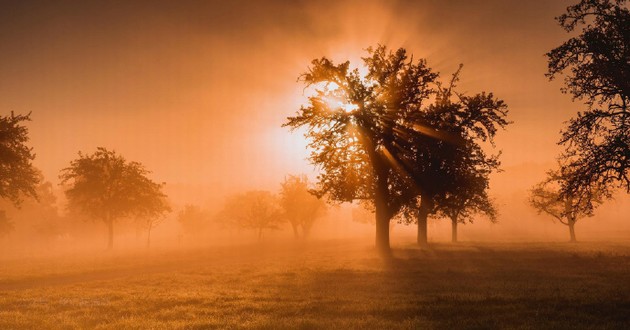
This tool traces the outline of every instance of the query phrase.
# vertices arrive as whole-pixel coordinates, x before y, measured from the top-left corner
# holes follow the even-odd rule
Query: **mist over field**
[[[280,1],[49,1],[0,1],[0,329],[50,329],[365,328],[385,329],[522,328],[630,328],[630,80],[630,12],[627,0]]]

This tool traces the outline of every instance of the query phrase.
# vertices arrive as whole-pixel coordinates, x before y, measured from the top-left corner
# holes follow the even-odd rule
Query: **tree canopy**
[[[320,168],[316,191],[320,196],[326,194],[330,200],[340,202],[364,199],[372,201],[375,207],[376,219],[376,245],[384,252],[389,251],[389,221],[414,194],[412,180],[402,173],[403,168],[398,160],[405,149],[400,147],[405,144],[410,135],[418,134],[417,128],[425,126],[423,121],[413,117],[432,93],[431,84],[438,76],[428,68],[425,60],[410,60],[403,48],[391,53],[382,45],[375,49],[368,49],[368,57],[363,59],[367,73],[362,77],[358,69],[351,70],[349,61],[336,65],[327,58],[313,60],[308,70],[300,77],[306,86],[315,88],[315,94],[310,97],[308,105],[302,106],[296,116],[289,117],[285,125],[292,128],[305,127],[311,150],[311,161]]]
[[[133,161],[129,162],[115,152],[99,147],[96,152],[90,155],[79,153],[79,157],[71,162],[69,167],[62,170],[60,176],[61,184],[66,186],[65,194],[70,207],[78,210],[94,218],[102,221],[108,226],[109,232],[108,248],[113,248],[113,222],[119,219],[132,216],[147,217],[153,217],[170,210],[166,201],[166,195],[162,192],[163,184],[156,183],[147,177],[150,172],[141,164]]]
[[[10,201],[15,205],[19,205],[23,198],[28,196],[37,198],[36,188],[39,181],[39,175],[37,170],[33,167],[32,162],[35,156],[31,148],[26,145],[29,139],[28,134],[28,129],[22,124],[30,119],[30,114],[26,115],[15,115],[12,111],[9,116],[0,116],[0,198],[4,198]]]
[[[368,49],[368,56],[362,59],[367,72],[362,76],[358,69],[350,70],[350,63],[346,62],[336,65],[327,58],[316,59],[301,77],[306,86],[315,90],[307,105],[301,107],[296,116],[290,117],[285,125],[292,128],[305,127],[311,153],[311,162],[321,168],[316,191],[321,195],[326,194],[331,200],[340,202],[361,199],[370,201],[374,206],[376,217],[376,245],[383,251],[389,251],[389,221],[398,213],[406,209],[415,209],[419,199],[426,204],[432,203],[433,197],[447,185],[445,178],[453,177],[450,154],[474,151],[479,152],[483,161],[491,161],[474,142],[478,140],[491,140],[498,128],[507,124],[504,118],[507,113],[505,104],[490,94],[482,93],[470,97],[452,92],[451,87],[443,89],[437,80],[438,75],[429,68],[424,59],[416,60],[408,56],[406,50],[401,48],[394,52],[389,51],[383,46]]]
[[[557,18],[559,25],[568,32],[578,31],[579,33],[548,53],[548,77],[552,79],[561,74],[565,74],[565,85],[563,92],[572,94],[574,98],[585,101],[588,110],[579,113],[568,122],[568,126],[563,130],[560,142],[566,149],[563,155],[566,171],[572,174],[562,190],[564,194],[588,196],[577,192],[597,184],[600,190],[623,187],[630,193],[630,113],[627,108],[630,101],[630,13],[625,0],[582,0],[577,4],[567,8],[567,12]]]
[[[570,241],[576,241],[574,227],[576,222],[581,218],[593,216],[594,209],[603,202],[603,200],[609,196],[605,190],[592,189],[586,190],[580,190],[581,193],[587,193],[590,195],[582,198],[569,194],[563,194],[561,189],[566,186],[566,182],[571,179],[570,173],[562,172],[567,170],[560,166],[560,170],[549,171],[545,180],[535,185],[530,192],[529,204],[537,210],[539,214],[544,213],[554,218],[561,223],[569,227],[570,231]]]
[[[288,175],[281,185],[280,198],[280,205],[283,215],[291,224],[296,238],[300,237],[307,238],[315,221],[325,213],[326,206],[323,200],[312,194],[309,190],[309,185],[308,178],[304,175]]]
[[[261,240],[263,235],[263,230],[276,230],[283,221],[277,199],[270,191],[264,191],[254,190],[228,197],[222,209],[217,216],[218,221],[245,229],[251,229],[256,230],[259,240]]]

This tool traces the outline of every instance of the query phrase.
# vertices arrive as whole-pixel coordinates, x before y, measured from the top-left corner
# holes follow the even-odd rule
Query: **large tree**
[[[592,195],[580,193],[580,189],[590,189],[594,184],[600,189],[623,187],[630,193],[630,112],[627,107],[630,102],[630,11],[625,0],[582,0],[577,4],[567,8],[567,12],[556,19],[567,32],[578,32],[571,38],[548,53],[548,77],[552,79],[561,74],[565,73],[565,85],[563,92],[572,94],[575,99],[583,100],[587,106],[586,110],[570,120],[567,127],[563,130],[560,142],[566,149],[563,155],[565,166],[564,170],[573,173],[563,189],[563,194],[589,197]]]
[[[164,201],[166,197],[162,191],[163,184],[156,183],[147,177],[150,172],[140,163],[127,160],[115,152],[99,147],[95,153],[88,155],[79,152],[79,157],[71,162],[69,167],[62,170],[60,176],[61,182],[66,188],[65,193],[70,208],[78,210],[93,218],[104,222],[108,229],[108,248],[113,249],[114,223],[122,218],[136,216],[152,216],[165,211],[169,208]]]
[[[309,190],[309,183],[308,178],[304,175],[288,175],[281,185],[280,198],[280,206],[284,217],[291,223],[295,238],[307,238],[315,221],[324,214],[326,207],[324,201],[313,194]]]
[[[39,180],[39,175],[37,170],[33,167],[32,162],[35,156],[31,148],[26,145],[29,139],[28,134],[28,129],[22,124],[30,119],[30,114],[26,115],[15,115],[12,111],[9,116],[0,116],[0,198],[9,200],[15,205],[19,205],[24,197],[37,197],[36,190]]]
[[[357,69],[351,70],[349,61],[337,65],[327,58],[313,60],[310,69],[300,77],[306,86],[314,88],[315,92],[309,99],[309,103],[301,108],[295,116],[289,118],[285,125],[294,128],[305,127],[311,150],[311,162],[320,168],[316,192],[321,196],[325,194],[332,202],[350,202],[354,200],[368,200],[374,205],[376,221],[376,246],[382,252],[389,253],[389,224],[391,219],[412,195],[413,186],[409,177],[399,172],[401,168],[396,159],[403,150],[398,148],[399,143],[411,134],[417,134],[413,125],[423,125],[406,120],[409,114],[418,110],[432,93],[431,84],[438,76],[428,68],[425,60],[410,60],[403,48],[391,53],[381,46],[376,49],[368,49],[368,57],[363,60],[368,73],[362,76]]]
[[[424,134],[411,134],[398,146],[411,152],[401,153],[399,161],[405,172],[411,175],[417,195],[403,207],[403,219],[407,222],[417,221],[417,243],[425,246],[428,242],[428,216],[441,210],[451,212],[466,206],[471,210],[476,209],[494,213],[487,196],[490,174],[499,169],[498,155],[488,154],[487,150],[494,148],[494,138],[498,130],[509,124],[506,118],[508,112],[506,104],[491,93],[479,93],[471,97],[455,91],[461,67],[446,86],[437,81],[436,100],[422,111],[413,112],[414,121],[424,123],[418,130]]]
[[[425,59],[411,60],[403,48],[391,53],[382,45],[375,49],[369,48],[367,57],[363,59],[366,72],[362,77],[358,69],[350,70],[350,63],[346,62],[336,65],[327,58],[314,60],[310,68],[300,77],[307,87],[314,87],[316,93],[309,97],[309,103],[301,108],[296,116],[290,117],[285,125],[292,128],[305,127],[311,153],[311,161],[320,168],[317,191],[321,195],[325,194],[333,201],[342,202],[360,199],[367,200],[374,206],[376,221],[376,246],[383,252],[389,252],[389,223],[394,216],[409,206],[419,202],[421,212],[430,209],[433,197],[444,182],[437,177],[448,177],[448,161],[444,154],[470,137],[491,138],[496,130],[496,125],[504,126],[505,105],[490,94],[481,94],[471,97],[458,95],[459,102],[447,102],[447,98],[431,106],[427,103],[435,93],[437,74],[427,67]],[[426,221],[426,214],[417,217]]]
[[[560,166],[560,170],[551,171],[547,173],[547,178],[533,187],[530,193],[529,204],[537,210],[539,214],[544,213],[551,216],[564,225],[568,226],[570,235],[570,242],[576,242],[575,225],[578,220],[585,217],[591,217],[595,208],[601,204],[603,200],[610,197],[609,193],[605,190],[601,190],[592,186],[587,189],[581,189],[577,192],[581,194],[588,194],[588,196],[579,196],[568,193],[562,193],[563,188],[570,182],[572,173],[566,172],[566,168]]]

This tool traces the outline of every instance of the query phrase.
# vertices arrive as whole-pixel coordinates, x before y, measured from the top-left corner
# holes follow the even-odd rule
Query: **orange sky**
[[[514,124],[499,134],[498,147],[503,150],[505,169],[534,165],[542,170],[551,165],[559,150],[555,145],[563,122],[584,107],[559,92],[560,83],[545,79],[546,60],[543,55],[568,37],[553,19],[574,1],[521,1],[491,0],[427,1],[351,1],[340,4],[336,1],[124,1],[25,1],[3,2],[0,17],[0,112],[32,113],[31,143],[37,155],[35,163],[50,181],[57,182],[58,172],[81,151],[91,153],[99,146],[115,149],[129,159],[143,162],[153,173],[154,179],[173,184],[196,184],[217,187],[276,187],[286,173],[310,172],[303,137],[280,127],[285,117],[294,113],[302,100],[302,86],[295,81],[314,57],[328,56],[339,61],[349,58],[356,63],[366,47],[382,43],[394,48],[403,46],[417,57],[427,57],[430,66],[447,76],[464,62],[461,87],[468,92],[491,91],[508,103]]]

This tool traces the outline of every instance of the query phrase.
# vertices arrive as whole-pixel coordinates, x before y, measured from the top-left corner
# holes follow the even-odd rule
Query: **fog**
[[[156,182],[163,182],[173,210],[152,233],[152,248],[175,248],[257,242],[255,233],[244,229],[224,228],[212,222],[228,195],[248,190],[267,190],[277,194],[286,175],[305,173],[314,181],[318,170],[307,162],[306,142],[299,131],[292,132],[280,125],[306,101],[302,84],[296,81],[313,59],[324,56],[358,65],[366,47],[384,44],[392,48],[403,47],[447,78],[463,62],[461,89],[472,91],[490,90],[509,104],[511,125],[497,139],[504,171],[493,176],[490,193],[499,207],[498,222],[493,224],[482,218],[460,227],[462,241],[568,241],[566,227],[534,211],[527,203],[528,190],[552,168],[560,148],[556,144],[565,121],[585,106],[560,92],[561,82],[547,80],[545,53],[567,38],[554,20],[572,1],[425,1],[264,1],[141,1],[51,2],[23,1],[4,4],[0,14],[0,108],[3,112],[32,113],[28,128],[35,157],[34,164],[52,186],[57,217],[46,223],[25,204],[19,211],[6,204],[7,213],[13,220],[16,231],[0,240],[4,255],[37,255],[59,251],[104,251],[106,230],[103,224],[68,212],[58,174],[79,152],[90,153],[100,146],[115,150],[128,159],[144,164]],[[630,238],[630,203],[623,193],[597,210],[594,217],[581,220],[577,226],[579,240],[617,240]],[[373,240],[373,225],[353,221],[349,204],[332,207],[314,224],[310,240],[361,238],[369,245]],[[124,219],[116,224],[116,250],[145,248],[145,231],[137,229],[133,221]],[[197,205],[207,213],[208,227],[194,235],[185,234],[176,216],[187,205]],[[428,230],[430,242],[448,242],[450,221],[433,219]],[[285,222],[279,230],[266,231],[261,244],[280,242],[294,244],[291,229]],[[412,243],[415,226],[394,225],[392,245]]]

